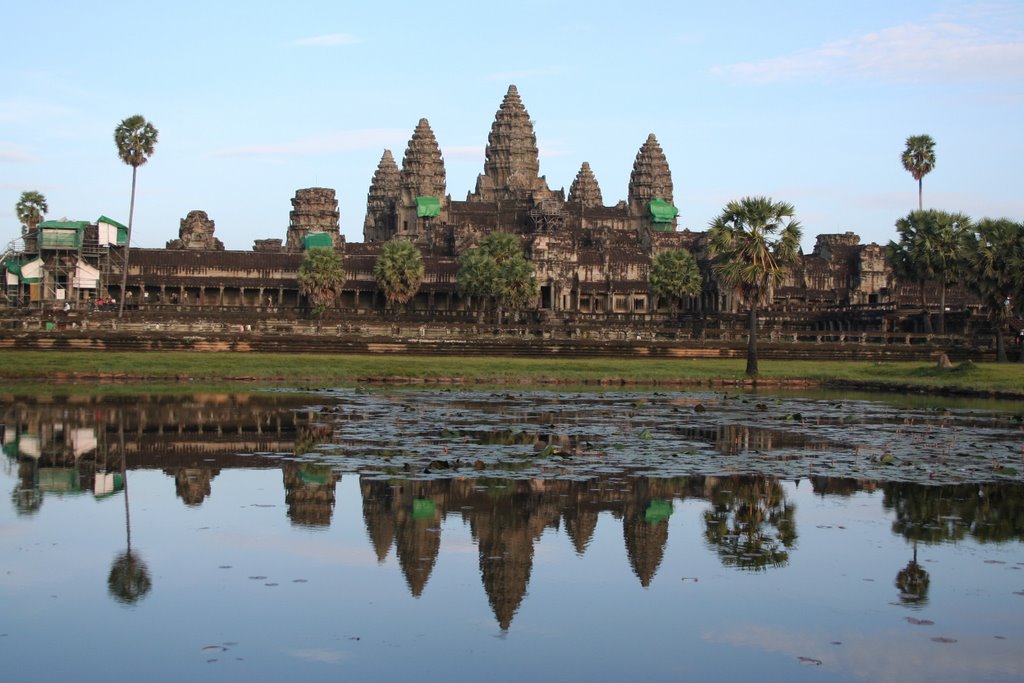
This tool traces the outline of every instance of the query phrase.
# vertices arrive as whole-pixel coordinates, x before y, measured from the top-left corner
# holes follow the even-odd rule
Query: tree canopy
[[[690,251],[681,248],[662,252],[656,255],[652,261],[649,279],[651,291],[658,296],[677,301],[686,296],[699,294],[702,287],[702,277],[695,257]]]
[[[792,205],[785,202],[773,202],[769,197],[745,197],[728,203],[721,214],[711,222],[708,237],[708,248],[712,261],[712,268],[723,284],[738,293],[747,306],[749,315],[748,332],[747,374],[752,377],[758,374],[757,351],[757,308],[770,296],[772,289],[784,280],[787,270],[799,261],[801,228]]]
[[[128,264],[132,233],[138,167],[146,163],[153,154],[158,137],[158,130],[141,115],[133,115],[121,121],[115,129],[114,138],[119,158],[126,164],[132,167],[132,179],[129,215],[125,246],[118,317],[122,317],[126,298]]]
[[[503,309],[518,311],[535,299],[537,292],[537,283],[534,267],[524,256],[520,240],[512,234],[498,232],[487,235],[477,248],[468,250],[460,256],[460,266],[457,277],[458,290],[465,296],[476,297],[483,301],[492,300],[498,310],[499,321]]]
[[[375,279],[385,295],[388,305],[392,307],[396,304],[404,305],[416,294],[423,280],[425,269],[419,249],[409,240],[393,240],[386,243],[375,264],[374,273]]]
[[[931,136],[926,134],[908,136],[906,146],[901,156],[901,161],[903,166],[919,184],[919,210],[923,210],[923,177],[933,170],[936,162],[935,143]]]
[[[940,285],[939,332],[944,333],[945,296],[948,285],[956,280],[962,269],[964,240],[971,226],[970,218],[963,214],[934,210],[917,210],[896,221],[898,241],[890,241],[886,248],[886,254],[897,276],[918,283],[921,289],[921,305],[925,309],[924,322],[925,332],[932,332],[925,297],[925,288],[928,281],[935,281]]]
[[[979,297],[985,307],[996,335],[997,360],[1002,362],[1007,360],[1004,332],[1008,319],[1015,314],[1024,316],[1024,224],[1006,219],[986,219],[977,222],[964,241],[964,251],[965,285]]]
[[[314,313],[321,319],[328,309],[335,307],[346,279],[343,255],[332,248],[313,248],[306,251],[298,272],[299,289],[309,302]]]
[[[15,207],[16,216],[23,226],[23,232],[33,232],[42,221],[48,209],[46,198],[40,193],[36,191],[23,191]]]

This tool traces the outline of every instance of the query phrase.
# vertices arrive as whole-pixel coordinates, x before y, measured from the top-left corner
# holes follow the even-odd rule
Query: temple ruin
[[[332,248],[344,253],[347,281],[335,315],[349,319],[381,315],[385,303],[372,274],[375,262],[387,240],[408,239],[420,249],[426,268],[423,284],[404,310],[409,319],[450,322],[474,319],[457,287],[458,257],[492,231],[516,234],[535,270],[539,288],[535,304],[523,313],[523,322],[573,327],[669,323],[700,319],[700,330],[743,307],[732,292],[721,286],[709,266],[705,232],[680,230],[671,169],[657,137],[652,133],[638,146],[624,200],[609,205],[589,163],[584,160],[568,191],[551,189],[541,172],[535,127],[514,84],[498,107],[487,141],[483,169],[465,200],[453,200],[448,191],[442,150],[426,117],[416,124],[399,166],[391,150],[385,150],[369,182],[362,242],[347,243],[340,231],[340,210],[333,188],[305,188],[296,190],[283,238],[255,239],[252,251],[227,250],[214,235],[214,221],[201,210],[189,211],[165,249],[130,249],[126,292],[120,292],[120,273],[124,263],[123,226],[109,219],[73,222],[48,221],[7,253],[5,299],[9,306],[33,309],[86,306],[95,300],[125,295],[156,312],[168,309],[179,315],[203,311],[238,312],[266,317],[300,317],[306,306],[297,281],[297,269],[307,248]],[[877,330],[913,325],[913,316],[898,312],[920,302],[917,286],[897,281],[880,245],[861,243],[857,234],[819,234],[814,249],[776,290],[765,314],[767,327],[784,332],[810,329]],[[654,255],[679,247],[695,253],[703,274],[702,293],[679,302],[661,300],[650,291],[649,271]],[[973,302],[962,290],[953,289],[949,299],[954,327],[958,315],[968,315]]]

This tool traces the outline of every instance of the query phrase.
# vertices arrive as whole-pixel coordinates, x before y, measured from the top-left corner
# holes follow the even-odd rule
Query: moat
[[[756,677],[793,680],[1006,681],[1024,677],[1019,651],[1024,637],[1024,410],[1020,402],[802,392],[655,391],[389,390],[342,389],[258,394],[3,396],[0,406],[4,453],[0,484],[9,493],[0,509],[0,649],[15,680],[130,678],[157,672],[156,679],[337,680],[498,680],[749,680]]]

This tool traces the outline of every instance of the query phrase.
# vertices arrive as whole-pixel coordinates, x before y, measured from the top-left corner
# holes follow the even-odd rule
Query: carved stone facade
[[[205,211],[199,210],[194,210],[189,212],[185,218],[180,220],[179,239],[167,241],[166,249],[178,249],[212,251],[224,251],[225,247],[221,241],[214,236],[214,221],[210,219]]]
[[[293,199],[285,247],[286,251],[301,252],[304,248],[304,240],[310,233],[323,233],[329,235],[334,246],[339,246],[344,241],[340,234],[340,214],[334,189],[325,188],[307,188],[297,190]]]
[[[364,239],[369,242],[380,242],[387,241],[396,233],[397,211],[401,195],[401,182],[400,171],[390,150],[385,149],[368,191],[366,216],[364,223]]]

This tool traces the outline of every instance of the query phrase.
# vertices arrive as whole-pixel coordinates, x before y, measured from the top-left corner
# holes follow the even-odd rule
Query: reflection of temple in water
[[[269,454],[292,453],[304,433],[311,428],[314,412],[303,410],[308,399],[299,396],[264,394],[203,394],[184,397],[133,396],[116,399],[93,396],[46,397],[4,397],[0,413],[0,427],[4,453],[18,465],[20,483],[14,495],[20,510],[38,509],[45,494],[63,495],[89,492],[98,497],[118,491],[122,485],[122,469],[159,469],[174,478],[177,495],[189,506],[200,505],[211,493],[211,483],[223,468],[281,468],[280,459]]]

